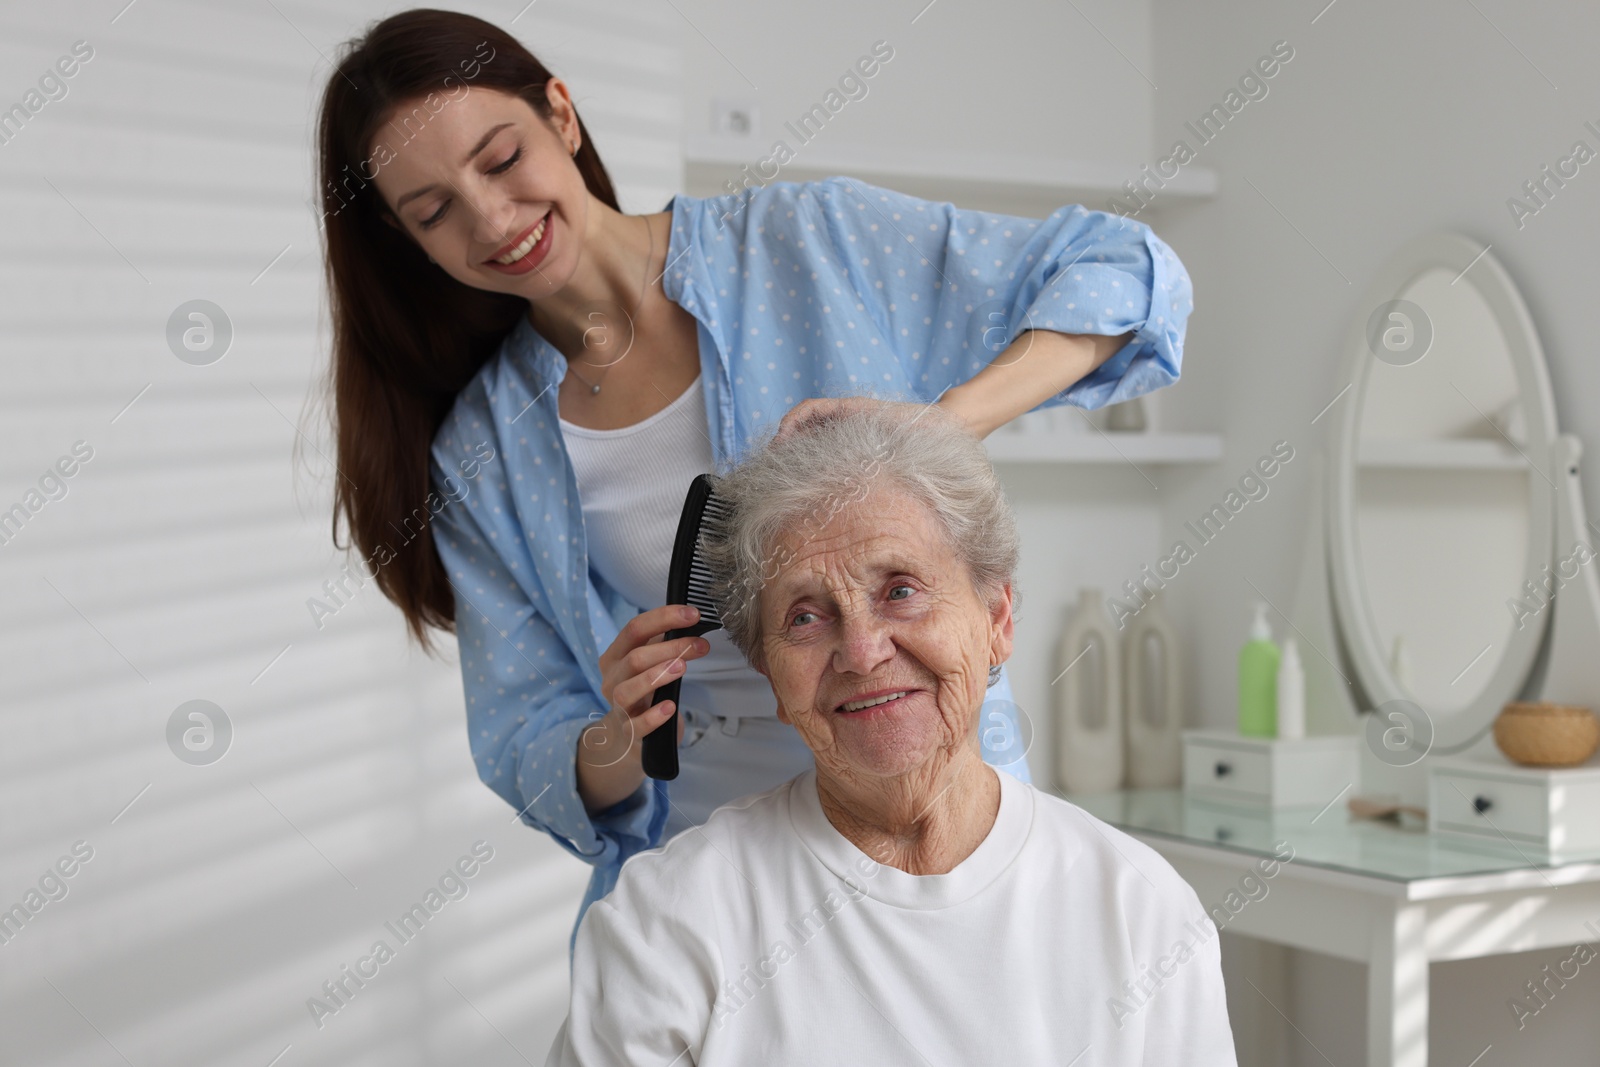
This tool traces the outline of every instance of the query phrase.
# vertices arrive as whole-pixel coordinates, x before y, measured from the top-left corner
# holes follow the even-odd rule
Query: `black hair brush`
[[[689,626],[668,631],[662,640],[701,635],[722,626],[716,603],[711,593],[711,573],[700,550],[702,536],[709,531],[722,529],[729,516],[728,504],[714,495],[709,477],[703,473],[693,480],[688,491],[675,538],[669,571],[666,605],[692,605],[699,610],[699,619]],[[651,707],[669,699],[675,704],[672,716],[643,738],[642,761],[647,777],[666,780],[676,779],[679,771],[677,746],[680,689],[683,676],[679,675],[655,691]]]

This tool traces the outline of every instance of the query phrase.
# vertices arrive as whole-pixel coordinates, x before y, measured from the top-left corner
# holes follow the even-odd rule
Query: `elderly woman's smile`
[[[893,486],[881,486],[832,517],[821,530],[795,529],[776,546],[786,566],[761,594],[763,670],[773,685],[780,717],[796,726],[825,770],[844,776],[898,776],[923,767],[934,772],[964,745],[973,744],[990,663],[1004,661],[1010,649],[1009,597],[1000,597],[992,613],[974,588],[965,563],[952,551],[929,509]]]

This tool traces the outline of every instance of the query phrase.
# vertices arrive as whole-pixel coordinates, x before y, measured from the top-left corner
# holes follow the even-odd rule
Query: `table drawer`
[[[1202,728],[1183,730],[1183,789],[1191,795],[1240,806],[1275,810],[1302,807],[1325,807],[1354,785],[1358,777],[1355,735],[1324,735],[1287,739],[1244,736],[1230,729]]]
[[[1272,759],[1269,752],[1242,750],[1222,744],[1209,744],[1190,740],[1184,747],[1184,787],[1198,794],[1231,797],[1246,797],[1265,800],[1271,796]]]
[[[1545,842],[1549,828],[1548,789],[1536,783],[1508,781],[1436,770],[1431,778],[1430,802],[1435,828],[1475,834],[1498,840]]]

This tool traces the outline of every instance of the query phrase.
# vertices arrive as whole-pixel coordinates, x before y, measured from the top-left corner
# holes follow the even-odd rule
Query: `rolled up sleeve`
[[[1180,376],[1185,328],[1193,304],[1190,278],[1175,254],[1146,224],[1116,215],[1074,207],[1057,210],[1046,222],[1049,248],[1042,267],[1024,282],[1012,307],[1013,319],[1008,325],[1008,342],[1027,329],[1048,329],[1066,333],[1108,335],[1133,334],[1127,344],[1109,360],[1052,400],[1090,410],[1134,398],[1176,382]],[[1014,315],[1021,308],[1020,322]]]
[[[834,252],[844,264],[858,296],[919,374],[916,379],[931,396],[968,379],[1027,330],[1046,329],[1068,334],[1133,335],[1111,359],[1040,406],[1066,404],[1090,410],[1137,397],[1179,380],[1185,329],[1193,304],[1189,275],[1172,249],[1143,222],[1074,205],[1061,207],[1042,220],[961,208],[947,202],[926,201],[844,176],[816,182]]]

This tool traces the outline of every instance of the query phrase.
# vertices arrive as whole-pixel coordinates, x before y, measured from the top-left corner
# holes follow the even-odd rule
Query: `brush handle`
[[[674,704],[673,715],[643,738],[642,760],[647,777],[665,780],[675,779],[678,775],[677,734],[681,702],[680,691],[683,674],[656,689],[650,706],[655,706],[665,700],[671,700]],[[665,634],[663,640],[668,641],[687,636],[698,637],[720,628],[720,624],[702,619],[686,627],[672,629]]]
[[[674,701],[673,714],[659,726],[642,739],[642,760],[645,773],[650,778],[665,780],[675,779],[679,772],[677,741],[679,714],[678,706],[681,681],[681,675],[655,691],[652,707],[664,700]]]
[[[679,772],[677,746],[681,683],[684,677],[680,675],[656,689],[650,706],[653,707],[666,700],[673,701],[674,711],[669,718],[642,739],[642,761],[646,775],[651,778],[666,780],[676,779]],[[690,626],[669,630],[663,637],[663,641],[671,641],[684,636],[699,636],[713,627],[703,622],[698,622]]]

